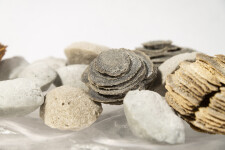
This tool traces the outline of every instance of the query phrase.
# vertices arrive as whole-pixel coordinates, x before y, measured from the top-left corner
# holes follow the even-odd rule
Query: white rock
[[[57,88],[56,88],[47,93],[45,101],[43,105],[41,106],[40,111],[40,116],[44,121],[45,124],[53,128],[55,128],[63,130],[80,130],[85,128],[89,126],[95,122],[99,116],[101,114],[102,110],[101,104],[98,104],[94,102],[90,99],[89,95],[81,89],[68,86],[62,86]]]
[[[0,62],[0,81],[6,80],[13,79],[17,78],[19,73],[26,67],[30,64],[24,59],[25,58],[18,56],[14,56],[16,57],[10,57],[12,58],[5,59]]]
[[[131,91],[125,96],[124,101],[124,109],[128,124],[133,133],[137,136],[146,139],[150,140],[154,139],[160,142],[166,142],[172,144],[179,143],[183,143],[185,140],[184,126],[181,119],[177,116],[169,106],[163,97],[161,97],[158,93],[151,91],[145,90],[141,91],[135,90],[136,91]]]
[[[38,60],[33,63],[43,63],[47,65],[54,70],[56,70],[62,67],[66,66],[66,60],[61,58],[49,57],[45,58],[40,60]]]
[[[87,42],[75,42],[65,49],[65,54],[68,60],[68,63],[71,64],[88,64],[102,52],[102,51],[109,50],[109,48],[105,46],[95,44]]]
[[[193,52],[191,53],[185,53],[176,55],[167,60],[158,67],[160,68],[158,68],[161,73],[162,83],[164,84],[166,80],[167,75],[171,74],[172,73],[178,68],[179,64],[183,61],[195,61],[196,57],[196,54],[199,52]]]
[[[23,78],[27,78],[33,80],[41,89],[43,91],[47,90],[52,83],[53,83],[57,76],[57,75],[56,71],[55,71],[48,66],[43,64],[44,63],[33,63],[24,69],[19,75],[19,77]]]
[[[40,89],[34,82],[28,79],[22,78],[16,78],[18,79],[2,81],[0,83],[0,117],[20,116],[26,115],[26,114],[30,113],[39,107],[44,102],[44,98]]]
[[[84,89],[82,90],[88,91],[88,87],[81,81],[81,78],[82,74],[87,67],[89,65],[76,64],[74,65],[66,66],[59,69],[57,71],[59,79],[57,79],[62,85],[66,85],[74,87]],[[59,83],[56,84],[59,85]]]

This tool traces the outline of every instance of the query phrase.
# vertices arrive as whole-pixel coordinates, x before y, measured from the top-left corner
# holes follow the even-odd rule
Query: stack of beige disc
[[[194,50],[188,48],[184,48],[173,45],[172,46],[172,41],[148,41],[150,42],[142,43],[143,47],[137,48],[135,49],[142,52],[143,52],[150,57],[150,58],[155,65],[156,66],[158,66],[168,59],[178,54],[190,52],[193,52]]]
[[[94,101],[106,103],[115,104],[121,103],[125,95],[129,90],[140,89],[145,89],[156,76],[156,70],[153,66],[153,64],[149,58],[144,53],[140,52],[134,52],[129,50],[123,49],[113,49],[108,51],[103,52],[95,59],[91,63],[82,76],[82,81],[88,85],[89,89],[89,93]]]
[[[197,54],[195,62],[182,62],[179,69],[173,74],[167,76],[166,84],[166,88],[168,91],[166,94],[166,99],[170,106],[172,106],[181,116],[184,119],[194,128],[200,131],[211,133],[225,134],[225,55],[218,55],[214,57],[209,56],[204,54]]]
[[[8,46],[5,46],[0,43],[0,62],[1,60],[4,55],[6,51],[6,47]]]

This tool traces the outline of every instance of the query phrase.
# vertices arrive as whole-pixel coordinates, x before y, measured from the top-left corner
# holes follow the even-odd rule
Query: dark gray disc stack
[[[144,46],[142,47],[136,48],[137,51],[139,51],[143,52],[150,57],[150,58],[154,64],[154,65],[158,67],[161,64],[168,59],[178,54],[190,52],[193,52],[194,50],[187,48],[183,48],[172,44],[172,41],[168,40],[169,41],[151,41],[141,44]]]
[[[156,76],[156,72],[157,72],[148,56],[143,53],[144,52],[136,51],[136,52],[124,49],[113,49],[100,53],[97,58],[93,60],[89,66],[84,72],[82,76],[82,80],[89,88],[89,93],[93,100],[97,102],[107,103],[114,104],[121,104],[126,93],[131,90],[138,89],[144,89],[154,80]]]

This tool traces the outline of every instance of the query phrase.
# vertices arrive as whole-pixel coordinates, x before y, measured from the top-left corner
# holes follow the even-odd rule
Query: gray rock
[[[39,87],[37,87],[35,83],[32,81],[28,79],[22,78],[18,78],[18,79],[2,81],[0,83],[0,117],[22,116],[32,112],[39,107],[43,103],[44,99],[41,91]]]
[[[185,139],[184,125],[181,119],[177,116],[175,114],[163,97],[161,97],[158,93],[151,91],[144,90],[142,91],[134,90],[136,91],[131,91],[125,96],[124,101],[124,109],[128,124],[133,133],[137,136],[149,140],[155,140],[160,142],[164,142],[172,144],[179,143],[184,143]]]
[[[61,68],[57,70],[58,76],[57,83],[55,84],[60,85],[60,84],[62,85],[66,85],[74,87],[84,89],[82,90],[88,91],[88,87],[81,81],[81,78],[82,74],[87,67],[89,65],[80,64],[76,64],[74,65],[66,66]]]
[[[19,73],[26,67],[30,64],[24,59],[25,58],[19,56],[15,56],[15,57],[8,58],[1,61],[0,64],[0,81],[6,80],[13,79],[17,78]]]
[[[75,130],[75,131],[83,129],[89,126],[95,122],[99,116],[101,114],[102,110],[101,104],[97,104],[91,100],[89,96],[81,89],[68,86],[63,86],[56,88],[51,91],[47,93],[45,101],[40,110],[40,116],[44,121],[44,123],[52,128],[55,128],[63,130]]]
[[[90,64],[91,61],[98,56],[101,52],[109,49],[108,47],[91,43],[87,42],[75,42],[65,49],[65,54],[68,60],[68,63],[71,64]]]
[[[62,67],[66,66],[66,60],[61,58],[49,57],[45,58],[40,60],[38,60],[33,63],[43,63],[47,65],[54,70],[56,70]]]
[[[48,66],[42,63],[33,63],[24,69],[19,75],[19,77],[23,78],[27,78],[33,80],[41,89],[43,91],[47,90],[52,83],[53,83],[57,76],[57,73],[52,69]]]

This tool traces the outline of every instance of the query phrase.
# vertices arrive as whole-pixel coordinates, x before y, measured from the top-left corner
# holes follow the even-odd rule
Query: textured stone
[[[81,81],[81,77],[84,71],[87,67],[89,65],[79,64],[74,64],[76,65],[71,65],[63,67],[61,67],[61,68],[57,70],[58,76],[57,83],[58,81],[57,85],[67,85],[73,87],[80,88],[86,91],[88,91],[88,87]]]
[[[62,67],[66,66],[66,60],[61,58],[49,57],[45,58],[40,60],[38,60],[33,63],[43,63],[47,65],[54,70],[56,70]]]
[[[166,99],[170,106],[174,108],[180,115],[186,121],[195,129],[202,132],[206,132],[216,134],[225,134],[225,86],[225,62],[222,60],[225,60],[225,55],[220,55],[213,57],[200,53],[196,55],[196,62],[182,62],[179,69],[174,73],[167,76],[166,84],[166,88],[168,91],[166,94]]]
[[[65,54],[68,60],[68,63],[71,64],[90,64],[90,62],[100,54],[100,53],[109,49],[108,47],[91,43],[87,42],[75,42],[65,49]]]
[[[144,46],[142,47],[136,48],[136,51],[140,51],[143,52],[150,57],[150,58],[154,64],[154,65],[158,67],[160,65],[165,61],[170,58],[174,56],[182,53],[193,52],[194,50],[187,48],[180,47],[175,45],[172,45],[172,41],[168,41],[170,40],[166,41],[151,41],[141,44]]]
[[[18,78],[18,79],[2,81],[0,83],[0,117],[1,117],[22,116],[30,113],[39,107],[43,103],[44,99],[41,91],[39,87],[37,87],[35,83],[32,81],[28,79],[22,78]]]
[[[52,83],[53,83],[57,76],[57,73],[52,69],[48,66],[43,64],[44,63],[33,63],[25,68],[19,75],[19,77],[23,78],[27,78],[33,80],[41,89],[43,91],[47,90]]]
[[[8,58],[1,61],[0,64],[0,81],[6,80],[13,79],[17,78],[20,73],[23,69],[29,65],[29,64],[24,58],[19,56],[15,56],[15,57]]]
[[[128,91],[135,89],[144,89],[148,87],[151,82],[155,79],[156,75],[156,70],[153,65],[150,59],[143,53],[138,51],[134,52],[126,49],[113,49],[106,51],[99,54],[96,59],[93,60],[89,66],[84,72],[82,76],[82,80],[89,88],[89,93],[94,101],[105,103],[115,104],[122,103],[123,98]]]
[[[151,91],[144,90],[140,91],[138,90],[128,92],[124,99],[124,109],[128,124],[133,133],[137,136],[149,140],[155,140],[161,142],[166,142],[171,144],[180,143],[184,143],[185,139],[184,126],[181,119],[176,115],[166,102],[164,98],[159,95],[158,93]]]
[[[55,128],[63,130],[75,130],[75,131],[83,129],[89,126],[95,122],[99,116],[101,114],[102,110],[101,104],[98,104],[90,100],[90,98],[82,89],[66,86],[63,86],[56,88],[51,91],[47,93],[45,101],[40,110],[40,115],[46,125],[50,126],[51,128]]]

